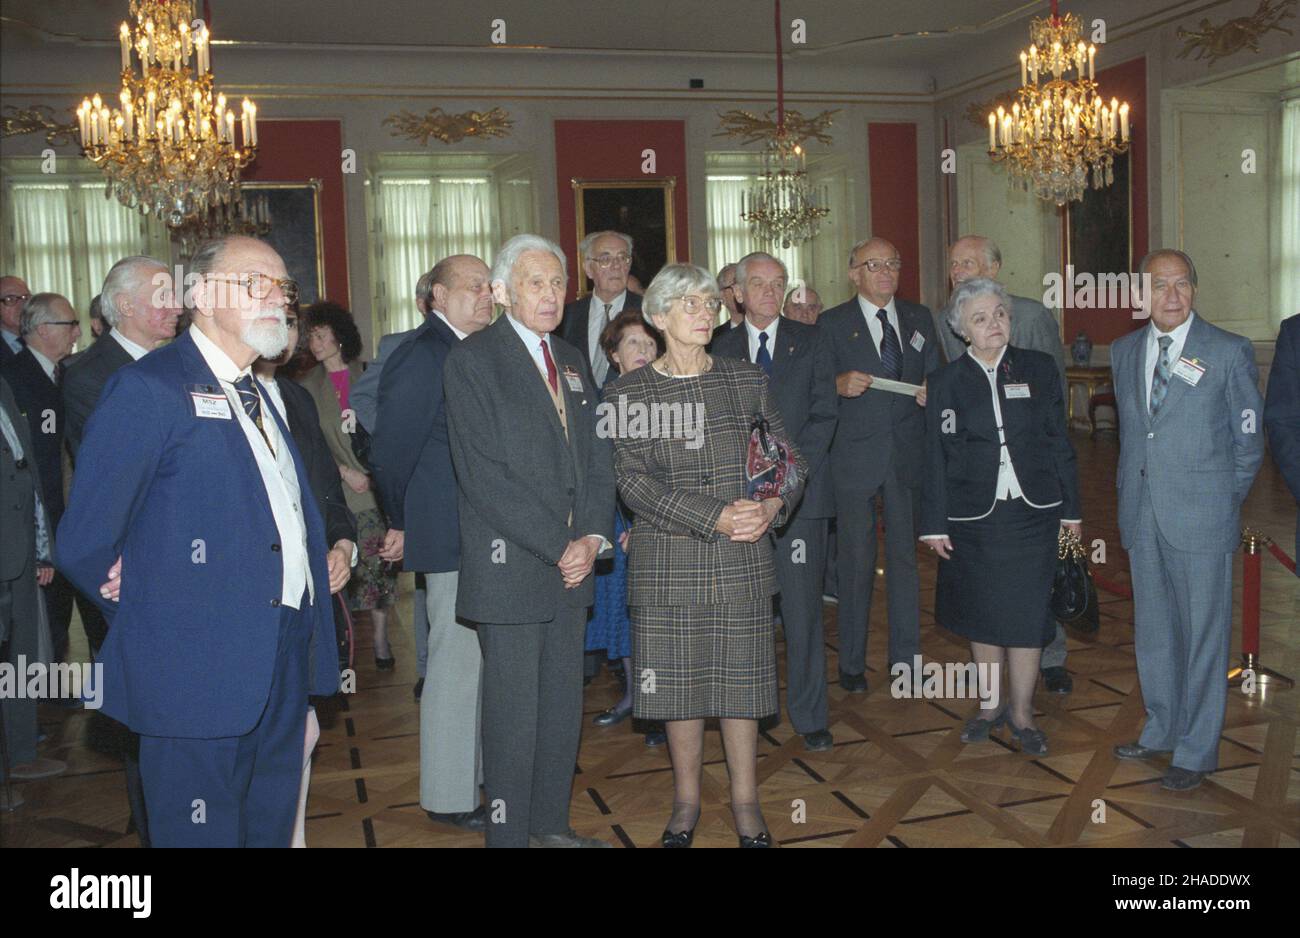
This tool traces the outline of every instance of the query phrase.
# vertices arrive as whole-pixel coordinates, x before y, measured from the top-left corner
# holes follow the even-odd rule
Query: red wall
[[[898,292],[899,297],[916,302],[920,300],[920,261],[918,163],[916,125],[909,123],[868,123],[868,153],[871,203],[871,236],[884,238],[896,245],[903,263]]]
[[[1150,249],[1148,219],[1148,135],[1146,131],[1149,121],[1159,119],[1148,110],[1145,56],[1097,72],[1097,81],[1107,102],[1113,97],[1129,104],[1131,142],[1130,155],[1132,252],[1130,272],[1136,272],[1137,264]],[[1090,309],[1082,310],[1067,308],[1064,312],[1064,340],[1068,346],[1080,330],[1085,331],[1095,345],[1108,344],[1132,330],[1145,324],[1145,319],[1134,319],[1129,309]],[[1062,212],[1062,248],[1061,271],[1065,270],[1065,220]]]
[[[253,164],[242,173],[242,178],[249,181],[272,182],[305,182],[312,179],[323,179],[321,194],[322,233],[324,254],[325,293],[328,298],[346,305],[349,301],[349,293],[345,206],[342,169],[342,139],[341,122],[337,120],[258,120],[259,153]]]
[[[576,209],[571,179],[653,179],[675,176],[675,212],[676,258],[678,262],[690,262],[688,205],[686,179],[687,171],[684,121],[652,121],[556,120],[555,135],[559,231],[559,241],[567,257],[570,272],[568,298],[573,300],[583,274],[577,262]],[[642,173],[644,149],[654,149],[656,174]]]

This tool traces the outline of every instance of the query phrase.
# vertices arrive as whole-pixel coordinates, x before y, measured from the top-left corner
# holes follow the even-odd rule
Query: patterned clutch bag
[[[746,497],[758,501],[787,494],[795,487],[797,475],[797,465],[792,455],[790,445],[771,430],[765,418],[756,414],[752,421],[747,450],[746,467]]]

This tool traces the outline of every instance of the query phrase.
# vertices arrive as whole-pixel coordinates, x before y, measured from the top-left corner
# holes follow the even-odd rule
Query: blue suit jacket
[[[1274,459],[1294,497],[1300,504],[1300,315],[1294,315],[1282,322],[1275,348],[1275,355],[1270,373],[1265,404],[1265,424]],[[1300,529],[1297,529],[1296,556],[1300,556]]]
[[[194,417],[187,386],[219,386],[188,332],[167,346],[114,373],[86,427],[69,502],[56,540],[56,566],[86,595],[97,601],[111,624],[102,652],[104,712],[144,735],[211,739],[241,735],[255,727],[269,696],[279,636],[282,559],[278,532],[256,461],[238,421]],[[274,418],[297,469],[316,602],[302,611],[311,635],[310,693],[324,695],[337,691],[338,674],[323,525],[294,439],[272,405],[263,410]],[[118,555],[124,560],[120,604],[103,599],[98,590]]]
[[[390,528],[404,531],[404,570],[429,573],[456,571],[460,565],[459,527],[456,484],[450,448],[443,390],[444,364],[449,350],[459,343],[455,335],[438,316],[432,315],[393,351],[385,365],[379,385],[377,414],[370,455],[371,468]]]

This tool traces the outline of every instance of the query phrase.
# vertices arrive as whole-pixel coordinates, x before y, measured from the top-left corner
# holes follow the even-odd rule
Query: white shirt
[[[603,384],[609,370],[609,363],[600,344],[600,337],[606,325],[623,310],[627,295],[626,289],[609,302],[609,312],[605,312],[606,301],[602,300],[593,293],[590,301],[588,319],[588,337],[589,357],[592,367],[594,381],[598,387]]]
[[[463,332],[452,324],[441,311],[435,309],[430,311],[447,326],[454,334],[458,340],[463,340],[467,337],[468,333]]]
[[[189,332],[196,346],[222,387],[256,460],[280,538],[282,565],[281,604],[298,609],[305,589],[313,602],[315,593],[308,557],[306,528],[302,508],[302,496],[291,454],[281,437],[274,417],[264,409],[263,428],[274,452],[269,451],[261,432],[245,411],[233,382],[250,373],[248,368],[241,370],[213,341],[192,325]],[[254,379],[255,389],[260,384]]]
[[[127,338],[118,329],[111,329],[110,336],[117,341],[120,346],[129,353],[134,360],[138,360],[148,353],[149,349],[144,348],[133,341]]]
[[[1148,411],[1150,406],[1150,394],[1160,356],[1159,338],[1164,335],[1169,335],[1173,340],[1168,351],[1168,359],[1171,370],[1178,362],[1193,320],[1196,314],[1193,309],[1189,314],[1186,320],[1171,332],[1167,333],[1160,332],[1153,320],[1148,330],[1145,345],[1145,380]]]
[[[0,329],[0,338],[9,345],[12,351],[16,354],[21,351],[23,346],[20,341],[20,336],[5,329]]]
[[[875,307],[860,294],[857,298],[873,340],[876,350],[880,354],[882,349],[883,331],[878,315],[878,310],[883,308],[887,313],[887,318],[899,340],[899,348],[901,353],[903,340],[894,298],[890,298],[888,304],[883,307]]]
[[[747,336],[750,362],[757,364],[757,357],[760,347],[760,334],[767,334],[766,347],[770,356],[775,359],[776,337],[777,330],[780,323],[779,315],[763,330],[758,330],[747,318],[743,321]]]
[[[40,352],[35,347],[27,345],[33,356],[45,372],[50,381],[55,383],[55,363]]]
[[[551,354],[551,359],[554,363],[554,350],[550,346],[550,335],[548,334],[543,338],[528,328],[507,311],[506,315],[510,324],[517,333],[529,351],[544,380],[549,381],[549,377],[541,347],[542,342],[546,341],[548,350]],[[558,365],[556,365],[557,371],[557,385],[558,383]]]

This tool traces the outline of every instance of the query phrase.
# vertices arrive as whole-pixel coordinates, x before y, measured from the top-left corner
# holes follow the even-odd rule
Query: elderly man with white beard
[[[330,695],[339,687],[325,530],[296,443],[250,370],[258,356],[276,357],[287,343],[286,309],[298,292],[276,250],[256,239],[228,236],[202,245],[192,259],[185,300],[194,324],[173,343],[115,372],[87,425],[71,496],[56,542],[56,564],[82,592],[95,596],[111,625],[102,651],[104,712],[139,733],[141,770],[153,846],[288,846],[294,826],[309,694]],[[104,581],[120,557],[120,592]]]

